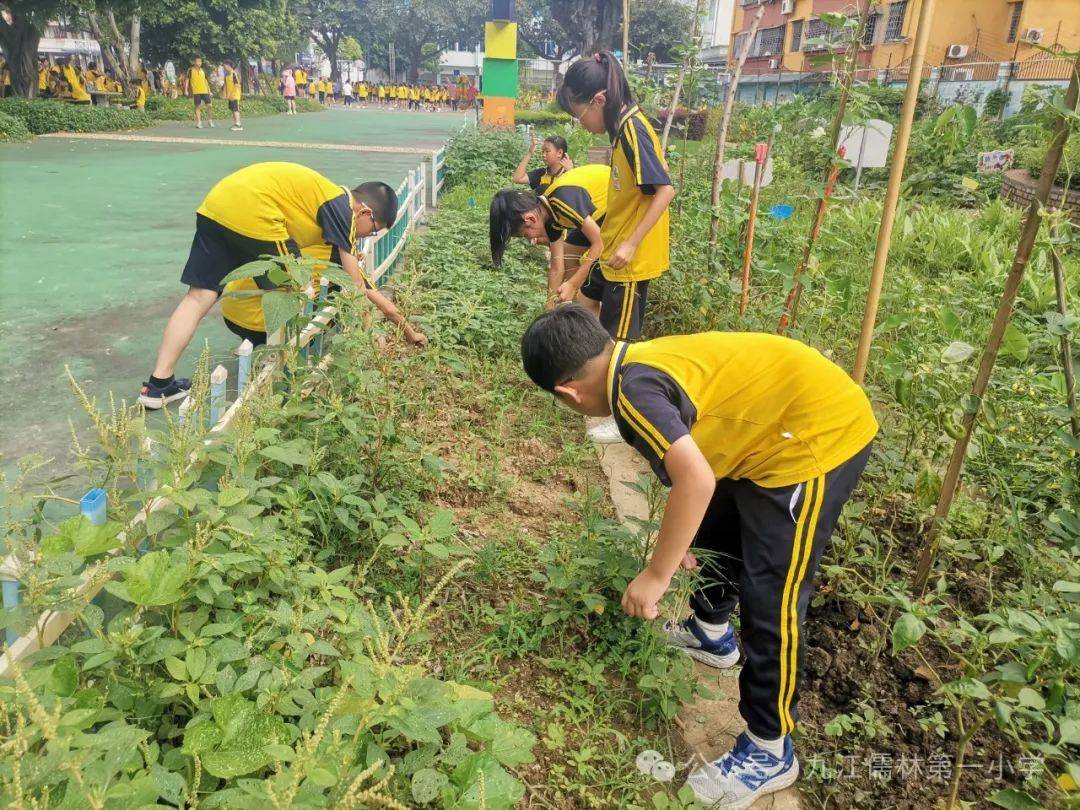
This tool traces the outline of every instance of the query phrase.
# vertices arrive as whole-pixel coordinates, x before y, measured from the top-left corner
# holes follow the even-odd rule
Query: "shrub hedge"
[[[49,100],[13,98],[0,99],[0,112],[19,119],[31,134],[42,134],[61,131],[74,132],[90,132],[127,130],[148,127],[153,120],[142,111],[111,107],[107,108]]]
[[[572,120],[569,114],[561,111],[554,111],[553,110],[523,110],[517,111],[515,116],[517,124],[526,124],[541,127],[569,124]]]
[[[12,142],[27,141],[33,136],[23,121],[19,118],[4,112],[0,112],[0,142]]]

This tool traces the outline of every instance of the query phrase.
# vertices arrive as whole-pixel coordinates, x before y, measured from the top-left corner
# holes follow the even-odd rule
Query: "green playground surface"
[[[29,453],[55,459],[47,469],[59,470],[71,445],[69,418],[79,427],[87,423],[68,386],[66,366],[90,395],[107,404],[109,395],[131,402],[151,368],[165,322],[184,290],[179,280],[193,234],[195,210],[210,187],[225,174],[254,162],[283,160],[303,163],[346,185],[377,178],[395,186],[433,150],[438,148],[462,126],[462,116],[391,111],[341,111],[251,119],[242,133],[232,133],[227,126],[200,130],[175,122],[134,133],[125,141],[53,137],[0,147],[0,338],[3,348],[0,361],[0,463],[7,471]],[[341,144],[359,143],[416,147],[416,154],[376,153],[276,147],[139,141],[141,135]],[[178,369],[178,376],[190,375],[202,346],[209,343],[213,363],[225,362],[232,374],[232,351],[239,341],[223,325],[216,308],[202,325]]]

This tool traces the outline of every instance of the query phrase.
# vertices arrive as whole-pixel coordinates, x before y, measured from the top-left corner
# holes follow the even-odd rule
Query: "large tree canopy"
[[[488,0],[375,0],[369,0],[369,11],[365,18],[367,26],[360,39],[370,62],[385,68],[389,67],[388,44],[393,43],[398,70],[404,66],[409,81],[415,81],[421,69],[437,67],[439,56],[451,41],[471,38],[482,39],[483,26],[488,8]]]
[[[690,36],[692,26],[693,8],[678,0],[633,0],[631,8],[630,55],[631,60],[644,60],[649,53],[654,53],[659,62],[677,61],[672,51]]]
[[[335,81],[340,80],[340,71],[338,65],[342,43],[347,38],[354,38],[360,35],[366,25],[370,25],[370,12],[368,0],[297,0],[292,7],[293,12],[303,30],[310,32],[312,38],[331,64],[331,78]]]
[[[3,48],[11,74],[13,93],[25,97],[33,97],[37,93],[36,68],[35,59],[40,39],[47,23],[68,8],[68,4],[63,0],[4,0],[0,5],[0,10],[7,12],[10,22],[0,13],[0,44]]]
[[[143,30],[146,54],[154,61],[176,60],[182,65],[199,56],[215,61],[227,58],[240,59],[274,55],[282,43],[295,38],[299,25],[283,0],[173,0],[165,6],[143,16]]]

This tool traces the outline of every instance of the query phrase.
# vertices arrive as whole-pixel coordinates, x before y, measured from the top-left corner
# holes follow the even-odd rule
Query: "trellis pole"
[[[1070,121],[1065,113],[1058,120],[1053,138],[1044,159],[1035,195],[1028,208],[1012,267],[1006,279],[1005,286],[963,415],[961,436],[956,440],[942,484],[935,512],[928,529],[916,571],[914,591],[921,595],[927,584],[936,551],[938,536],[952,506],[967,450],[972,436],[974,423],[986,391],[997,357],[1030,257],[1062,158],[1064,148],[1070,133]],[[1065,100],[1065,109],[1074,114],[1077,107],[1080,71],[1080,56],[1073,64],[1073,73]]]

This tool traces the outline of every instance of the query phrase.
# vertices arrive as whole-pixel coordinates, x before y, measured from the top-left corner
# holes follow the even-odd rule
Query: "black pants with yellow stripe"
[[[614,282],[604,279],[598,261],[593,266],[585,283],[581,288],[581,293],[589,299],[600,302],[599,320],[604,328],[615,341],[639,340],[642,332],[649,285],[649,281]]]
[[[725,623],[738,603],[740,611],[740,633],[744,662],[740,677],[740,711],[752,733],[771,740],[792,731],[797,719],[797,697],[804,657],[803,627],[817,567],[842,510],[853,491],[870,455],[870,445],[829,473],[791,487],[765,488],[745,479],[721,479],[693,545],[702,565],[702,585],[690,600],[695,615],[708,623]]]

